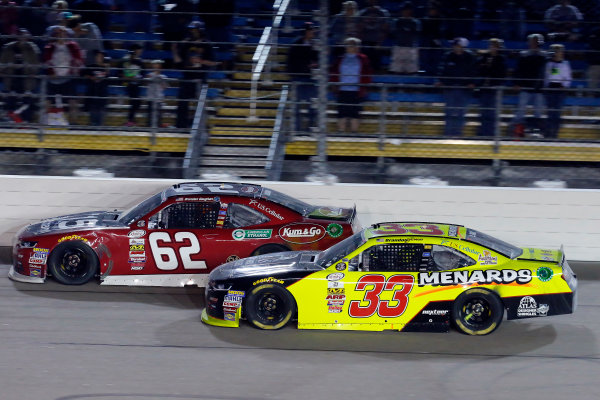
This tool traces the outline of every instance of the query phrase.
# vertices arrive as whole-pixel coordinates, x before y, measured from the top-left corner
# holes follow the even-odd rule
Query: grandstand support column
[[[337,181],[337,177],[328,176],[327,169],[327,102],[329,75],[328,73],[329,69],[328,26],[328,0],[320,0],[320,7],[317,13],[317,18],[319,26],[319,39],[317,43],[317,49],[319,53],[319,68],[317,77],[318,87],[318,113],[317,118],[318,122],[317,127],[314,133],[317,137],[317,153],[313,165],[313,174],[308,176],[306,180],[317,180],[325,182]]]
[[[38,139],[40,142],[44,140],[44,130],[45,126],[48,122],[47,111],[48,113],[47,100],[47,80],[45,75],[42,75],[40,81],[40,90],[38,118],[39,123],[38,126]]]
[[[499,86],[496,89],[495,105],[496,111],[494,123],[494,143],[493,150],[496,155],[500,152],[501,128],[501,119],[503,100],[503,87]],[[494,185],[499,186],[502,176],[502,169],[504,164],[501,159],[495,158],[492,162],[492,166],[494,178]]]

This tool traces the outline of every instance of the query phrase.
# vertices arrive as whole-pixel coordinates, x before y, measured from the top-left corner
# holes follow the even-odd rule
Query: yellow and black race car
[[[242,317],[261,329],[279,329],[296,317],[299,329],[433,331],[448,331],[451,323],[460,331],[472,335],[487,335],[500,326],[506,308],[508,320],[573,313],[576,306],[577,280],[562,251],[517,247],[475,230],[456,225],[430,223],[399,222],[376,224],[357,233],[325,251],[306,251],[271,254],[247,258],[224,264],[211,272],[206,292],[206,306],[201,318],[207,324],[226,327],[238,327]]]

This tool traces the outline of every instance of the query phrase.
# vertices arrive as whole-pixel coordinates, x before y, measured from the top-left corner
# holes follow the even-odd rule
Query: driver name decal
[[[481,284],[479,285],[492,284],[509,284],[515,282],[519,284],[524,284],[529,283],[532,279],[531,271],[527,269],[513,270],[506,269],[504,270],[487,270],[461,271],[427,272],[419,273],[418,280],[418,286],[423,286],[428,285],[435,286],[466,285]]]

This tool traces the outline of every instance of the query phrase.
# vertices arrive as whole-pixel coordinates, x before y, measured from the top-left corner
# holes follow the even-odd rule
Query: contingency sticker
[[[272,233],[272,229],[255,229],[251,230],[237,229],[232,232],[232,236],[234,240],[257,239],[267,239],[271,238]]]
[[[45,264],[48,256],[49,249],[43,248],[38,248],[34,247],[31,255],[29,259],[29,263],[36,264]]]

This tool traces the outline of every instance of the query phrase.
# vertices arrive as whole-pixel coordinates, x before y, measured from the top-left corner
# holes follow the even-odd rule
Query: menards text
[[[494,270],[454,271],[419,273],[418,285],[421,286],[429,285],[434,286],[445,286],[463,284],[469,285],[476,284],[509,284],[513,282],[520,284],[524,284],[531,281],[531,271],[527,269],[513,270]]]

